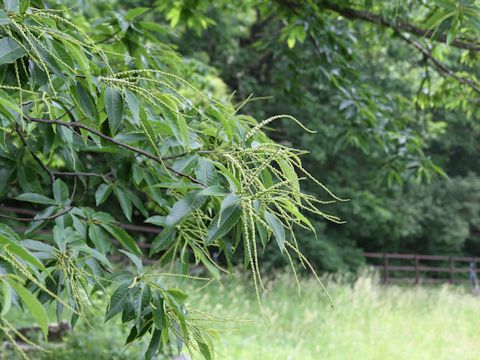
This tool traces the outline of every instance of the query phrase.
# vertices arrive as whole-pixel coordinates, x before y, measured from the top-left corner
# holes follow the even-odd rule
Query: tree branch
[[[453,78],[459,82],[471,88],[476,92],[480,94],[480,85],[476,82],[458,75],[444,64],[437,59],[425,48],[417,41],[411,39],[399,32],[396,34],[403,40],[413,47],[420,51],[423,55],[431,61],[439,71],[444,74]]]
[[[360,20],[387,27],[397,31],[402,31],[444,43],[448,40],[444,34],[434,38],[433,39],[434,31],[420,28],[408,22],[397,22],[386,19],[380,15],[369,12],[340,6],[336,4],[320,0],[319,5],[326,9],[336,12],[346,18],[354,20]],[[449,45],[458,48],[475,51],[480,51],[480,44],[477,42],[469,41],[462,39],[456,39]]]
[[[31,155],[34,159],[42,168],[49,176],[53,184],[54,181],[55,183],[55,176],[51,170],[44,164],[43,163],[34,152],[29,149],[28,148],[28,144],[24,135],[19,128],[18,124],[14,124],[16,125],[14,127],[16,132],[19,136],[22,142],[25,147],[30,153]]]
[[[56,120],[42,119],[38,118],[34,118],[24,115],[26,119],[33,122],[49,124],[63,126],[70,129],[70,130],[74,131],[74,126],[85,130],[101,138],[114,144],[144,156],[166,167],[170,171],[176,175],[182,177],[184,177],[195,183],[200,185],[206,188],[207,186],[201,182],[189,175],[183,173],[176,170],[164,163],[163,159],[141,149],[119,141],[114,139],[113,138],[83,124],[79,122],[67,122]]]
[[[4,218],[17,221],[25,222],[38,221],[42,221],[53,220],[62,216],[74,209],[74,206],[71,205],[73,202],[74,197],[76,192],[76,185],[77,187],[76,177],[74,177],[74,182],[72,192],[70,199],[70,206],[53,215],[48,216],[44,217],[22,218],[9,216],[7,215],[0,214],[0,218]],[[1,207],[0,207],[1,210],[3,208]]]

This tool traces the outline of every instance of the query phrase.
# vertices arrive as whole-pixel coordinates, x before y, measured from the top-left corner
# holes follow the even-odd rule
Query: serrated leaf
[[[129,289],[129,283],[123,283],[118,287],[112,295],[110,299],[109,305],[105,317],[105,322],[112,318],[116,315],[124,310],[124,306],[128,297]]]
[[[153,358],[157,352],[160,344],[161,336],[161,331],[157,329],[155,329],[152,334],[152,337],[147,350],[145,354],[145,360],[149,360]]]
[[[271,229],[276,239],[277,243],[279,247],[282,252],[285,250],[285,230],[283,225],[279,219],[273,214],[267,211],[265,211],[265,220]]]
[[[19,12],[19,0],[5,0],[3,1],[4,5],[4,8],[6,12],[10,12],[17,13]]]
[[[281,169],[287,180],[291,181],[291,184],[294,191],[293,195],[298,202],[302,201],[301,200],[299,193],[300,193],[300,189],[299,180],[296,172],[295,171],[294,167],[288,162],[286,160],[280,159],[281,160],[277,160],[277,162]]]
[[[139,116],[140,118],[140,113],[139,106],[137,98],[134,93],[133,94],[130,90],[126,89],[125,92],[125,100],[127,104],[127,105],[130,110],[135,121],[138,122],[140,121]]]
[[[98,249],[101,253],[105,253],[109,250],[110,246],[110,242],[107,235],[103,229],[99,226],[95,224],[90,224],[88,228],[88,235],[90,239],[97,250]]]
[[[35,267],[43,271],[47,271],[44,265],[31,253],[21,245],[21,243],[14,239],[8,237],[3,234],[0,234],[0,247],[7,247],[9,251],[16,255],[23,260],[29,263]]]
[[[188,214],[197,209],[206,201],[206,197],[198,194],[198,191],[194,191],[189,193],[183,198],[176,202],[173,206],[166,218],[165,224],[169,227],[173,227],[183,220]]]
[[[3,281],[2,282],[2,297],[3,295],[2,304],[2,309],[0,315],[2,317],[6,315],[9,311],[11,307],[12,301],[12,294],[10,286],[7,282]]]
[[[15,199],[20,201],[24,201],[34,203],[51,205],[55,205],[57,204],[55,200],[49,198],[43,195],[34,193],[23,193],[16,197]]]
[[[85,54],[83,49],[79,46],[69,41],[61,40],[65,47],[68,52],[74,60],[79,66],[81,70],[82,75],[84,75],[91,90],[92,90],[93,86],[91,75],[91,71],[89,62]]]
[[[2,10],[0,10],[0,26],[9,24],[10,22],[10,21],[9,17],[8,17],[6,12]]]
[[[153,304],[154,308],[152,309],[153,315],[153,320],[154,324],[157,329],[162,330],[165,326],[166,321],[165,320],[164,305],[163,307],[164,302],[162,298],[157,294],[154,293],[153,298]]]
[[[69,191],[67,185],[60,179],[55,180],[55,181],[52,186],[54,198],[57,204],[62,205],[64,205],[69,199]]]
[[[209,186],[218,183],[217,173],[214,166],[208,159],[203,157],[198,157],[198,164],[195,170],[195,175],[197,179],[204,184]]]
[[[125,20],[130,21],[139,16],[150,10],[149,8],[143,7],[139,7],[137,8],[131,9],[128,11],[127,12],[124,17]]]
[[[9,37],[5,37],[0,40],[0,65],[14,63],[18,59],[26,55],[26,51],[14,40]]]
[[[37,322],[45,337],[47,340],[48,332],[48,317],[46,311],[40,302],[33,294],[20,284],[8,277],[7,281],[12,287],[22,300],[25,305],[27,306],[35,320]]]
[[[140,249],[134,240],[126,231],[119,227],[106,224],[102,223],[101,226],[111,234],[116,240],[120,242],[123,247],[134,254],[141,257],[142,253]]]
[[[117,186],[116,185],[113,189],[113,190],[120,204],[122,210],[124,214],[129,221],[131,221],[132,211],[132,204],[130,199],[127,195],[125,191],[121,188]]]
[[[77,82],[75,89],[76,94],[78,97],[79,104],[83,112],[87,117],[91,121],[95,121],[97,117],[97,113],[95,104],[94,100],[92,96],[84,86]]]
[[[242,210],[240,202],[241,198],[237,195],[232,193],[226,197],[223,201],[219,212],[212,221],[209,226],[207,231],[207,235],[206,244],[210,244],[214,241],[226,235],[235,225],[241,217]]]
[[[123,250],[119,250],[119,251],[129,258],[136,267],[140,273],[143,269],[143,266],[141,258],[129,252]]]
[[[120,126],[123,116],[123,109],[124,107],[122,94],[116,89],[111,87],[107,87],[105,93],[105,104],[110,130],[113,136],[117,131]]]
[[[177,232],[175,227],[171,228],[164,228],[159,235],[157,235],[154,239],[152,243],[152,246],[150,250],[150,255],[157,253],[169,247],[175,240],[176,234]]]
[[[102,204],[107,199],[110,194],[112,190],[112,185],[110,184],[105,184],[103,183],[98,187],[96,193],[95,191],[95,195],[96,205],[98,206]]]

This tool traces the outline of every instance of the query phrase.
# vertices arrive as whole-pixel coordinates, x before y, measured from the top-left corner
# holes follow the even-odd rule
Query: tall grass
[[[230,325],[235,330],[223,334],[217,343],[218,351],[226,359],[356,359],[409,359],[480,359],[480,300],[469,293],[467,289],[456,286],[417,287],[383,286],[373,276],[361,276],[352,283],[339,279],[326,279],[326,285],[334,302],[334,310],[316,282],[309,278],[301,280],[302,291],[298,296],[294,279],[289,275],[281,275],[269,283],[269,293],[262,299],[267,321],[259,320]],[[245,280],[225,280],[222,287],[212,287],[195,299],[196,305],[206,310],[229,318],[252,319],[258,311],[254,292]]]
[[[480,299],[470,294],[466,288],[448,285],[431,287],[382,286],[375,276],[363,275],[354,280],[338,277],[325,278],[325,284],[334,302],[333,310],[327,297],[316,282],[309,278],[301,279],[301,292],[299,296],[293,275],[282,273],[266,283],[269,292],[261,297],[266,320],[261,320],[252,281],[243,277],[225,278],[219,286],[213,285],[193,294],[189,302],[198,309],[224,317],[219,325],[224,328],[216,342],[217,359],[254,360],[321,360],[325,359],[356,360],[446,359],[459,360],[480,359]],[[146,343],[124,348],[123,343],[128,331],[98,320],[92,328],[82,324],[67,338],[63,346],[54,346],[50,354],[33,354],[32,359],[96,360],[101,359],[141,359]],[[17,358],[3,349],[0,353],[0,359],[12,359]],[[195,290],[194,283],[182,284]],[[30,320],[18,315],[26,325]]]

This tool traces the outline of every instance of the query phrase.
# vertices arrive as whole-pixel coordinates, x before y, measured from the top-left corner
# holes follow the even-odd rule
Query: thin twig
[[[339,5],[329,1],[319,1],[320,6],[333,11],[341,15],[346,18],[353,20],[361,20],[393,29],[397,32],[402,31],[406,32],[440,42],[447,43],[447,39],[446,35],[440,35],[434,38],[434,31],[427,29],[422,29],[408,22],[396,21],[392,21],[385,18],[378,14],[372,13],[367,11],[357,10]],[[449,45],[457,48],[475,51],[480,51],[480,44],[473,39],[473,40],[457,38],[450,43]]]
[[[471,88],[476,92],[480,94],[480,85],[476,82],[458,75],[444,64],[437,59],[425,48],[417,41],[409,38],[397,31],[397,35],[403,40],[418,50],[433,63],[438,70],[442,73],[453,78],[459,82]]]
[[[164,163],[163,159],[141,149],[119,141],[113,138],[83,124],[79,122],[67,122],[56,120],[34,118],[27,116],[25,116],[27,120],[34,122],[41,123],[63,126],[70,129],[70,130],[74,131],[74,126],[85,130],[105,140],[136,153],[140,154],[166,167],[170,171],[178,176],[188,178],[189,180],[206,188],[207,186],[201,182],[189,175],[178,171],[169,166]]]
[[[27,149],[30,153],[31,155],[34,159],[42,168],[49,176],[53,184],[54,181],[55,183],[55,176],[52,172],[40,159],[33,151],[28,148],[28,144],[24,135],[19,128],[18,124],[15,124],[15,130],[16,132],[19,136],[23,144]]]
[[[0,218],[4,218],[8,219],[13,220],[24,222],[38,221],[42,221],[53,220],[62,216],[68,213],[75,207],[71,205],[72,204],[73,204],[74,197],[76,192],[77,183],[77,179],[78,178],[74,177],[74,182],[72,192],[70,199],[70,206],[57,213],[56,214],[44,217],[22,218],[14,217],[6,215],[0,214]],[[0,209],[2,208],[1,206]]]

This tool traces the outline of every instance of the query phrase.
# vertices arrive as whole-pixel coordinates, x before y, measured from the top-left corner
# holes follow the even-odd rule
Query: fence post
[[[386,253],[383,254],[384,262],[383,266],[384,268],[384,274],[383,272],[384,278],[384,283],[387,284],[389,280],[388,271],[388,264],[389,266],[388,258],[388,254]]]
[[[414,259],[415,261],[415,284],[418,285],[419,283],[420,278],[419,269],[419,260],[418,255],[415,255]]]
[[[449,268],[450,280],[449,280],[452,285],[454,282],[454,261],[452,255],[449,259]]]

